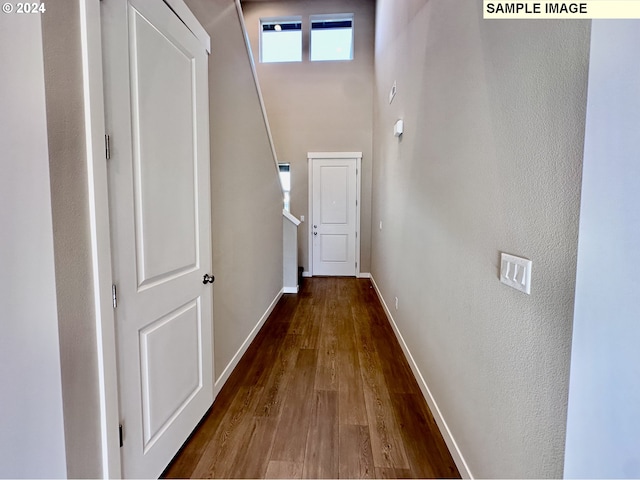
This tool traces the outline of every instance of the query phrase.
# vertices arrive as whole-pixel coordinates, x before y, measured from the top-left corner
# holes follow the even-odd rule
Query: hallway
[[[392,331],[370,281],[351,278],[306,278],[298,295],[284,295],[218,396],[212,409],[163,475],[168,478],[459,478],[459,474]]]

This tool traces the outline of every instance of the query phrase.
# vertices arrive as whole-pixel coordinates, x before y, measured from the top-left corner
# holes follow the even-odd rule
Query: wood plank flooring
[[[210,411],[164,473],[164,478],[461,478],[401,350],[369,280],[349,278],[305,278],[300,294],[283,297],[223,388]]]

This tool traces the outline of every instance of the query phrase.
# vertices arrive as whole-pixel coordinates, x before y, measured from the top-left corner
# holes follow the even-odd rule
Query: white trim
[[[265,126],[271,149],[278,178],[282,192],[283,203],[284,201],[284,188],[280,176],[279,163],[271,130],[263,97],[258,79],[258,77],[249,37],[245,22],[240,0],[235,0],[236,9],[242,32],[244,39],[248,57],[262,113]]]
[[[313,222],[313,187],[312,183],[313,175],[313,167],[312,156],[311,158],[308,153],[308,213],[307,211],[309,221],[307,229],[308,231],[308,248],[307,252],[308,260],[308,272],[303,272],[303,276],[307,274],[309,278],[313,277],[313,265],[314,261],[313,256],[313,230],[312,226]]]
[[[295,286],[297,287],[284,287],[283,292],[285,294],[295,294],[299,293],[299,286]]]
[[[377,285],[372,275],[371,282],[382,305],[389,321],[407,360],[412,370],[427,403],[462,477],[466,479],[472,479],[474,478],[441,412],[406,343]]]
[[[315,159],[346,159],[357,158],[362,159],[363,155],[362,152],[308,152],[307,156],[308,160]]]
[[[183,0],[164,0],[165,4],[172,10],[193,34],[203,45],[208,53],[211,54],[211,43],[210,36],[202,26]]]
[[[118,426],[119,420],[115,325],[111,299],[111,254],[107,172],[104,145],[105,126],[104,117],[101,28],[100,5],[99,0],[80,0],[81,37],[87,166],[93,284],[93,300],[95,313],[100,411],[100,425],[102,472],[103,478],[121,478],[121,466]]]
[[[265,312],[250,333],[217,380],[215,380],[214,387],[214,397],[216,397],[234,370],[252,342],[274,309],[284,292],[285,293],[283,288],[276,296]]]
[[[311,272],[307,271],[303,271],[303,275],[302,273],[303,278],[311,278],[312,276]]]
[[[317,159],[330,160],[356,159],[356,199],[357,203],[356,214],[356,240],[355,253],[356,263],[355,276],[357,279],[360,275],[361,260],[360,256],[361,242],[361,205],[362,207],[361,194],[362,160],[362,152],[308,152],[307,156],[308,162],[308,216],[311,220],[308,225],[308,257],[309,267],[308,276],[313,278],[313,160]]]
[[[288,220],[294,225],[296,226],[296,227],[300,225],[301,221],[286,210],[283,210],[283,216]]]
[[[364,279],[368,279],[372,278],[370,273],[366,273],[361,272],[358,276],[358,278]]]

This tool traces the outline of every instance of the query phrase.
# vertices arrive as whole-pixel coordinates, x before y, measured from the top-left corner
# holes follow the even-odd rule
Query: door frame
[[[356,262],[355,277],[359,279],[360,275],[361,260],[360,255],[361,238],[360,229],[361,207],[361,188],[362,166],[362,152],[308,152],[307,156],[308,162],[308,218],[309,220],[307,229],[308,233],[308,260],[309,264],[308,268],[309,276],[313,278],[313,160],[333,160],[356,159],[356,227],[355,254]]]
[[[93,299],[96,327],[96,343],[100,413],[99,419],[101,444],[102,478],[120,478],[122,474],[120,450],[118,387],[115,323],[112,294],[112,273],[111,240],[108,189],[107,161],[105,153],[105,113],[102,59],[103,57],[100,0],[79,0],[85,136],[86,145],[90,238],[93,281]],[[200,41],[210,55],[211,51],[210,38],[183,0],[163,0]]]

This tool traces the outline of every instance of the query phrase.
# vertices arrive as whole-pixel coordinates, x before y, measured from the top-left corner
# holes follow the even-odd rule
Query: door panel
[[[133,7],[131,23],[132,106],[135,178],[136,224],[140,288],[169,276],[193,270],[198,265],[197,250],[198,227],[196,214],[197,182],[194,149],[194,81],[193,58],[182,50],[177,40],[163,35]]]
[[[348,202],[350,192],[349,177],[349,170],[347,166],[328,166],[322,165],[319,167],[320,177],[320,223],[324,225],[348,225],[350,210]]]
[[[144,437],[144,448],[146,452],[158,438],[171,424],[188,404],[192,397],[202,388],[203,380],[199,359],[202,348],[202,324],[200,302],[196,299],[174,312],[152,323],[140,331],[140,336],[142,399],[142,414]]]
[[[323,263],[330,262],[347,262],[349,258],[349,235],[342,235],[320,234],[320,244],[321,259]]]
[[[312,217],[312,258],[314,275],[343,276],[355,276],[357,272],[356,262],[357,246],[357,191],[357,158],[337,158],[335,159],[311,159]]]
[[[111,158],[108,164],[114,282],[118,290],[118,305],[115,311],[117,336],[119,404],[124,431],[122,454],[122,473],[124,478],[158,478],[213,402],[212,286],[203,284],[203,275],[211,272],[208,95],[208,61],[205,48],[162,0],[114,0],[101,3],[103,34],[106,124],[111,138]]]

